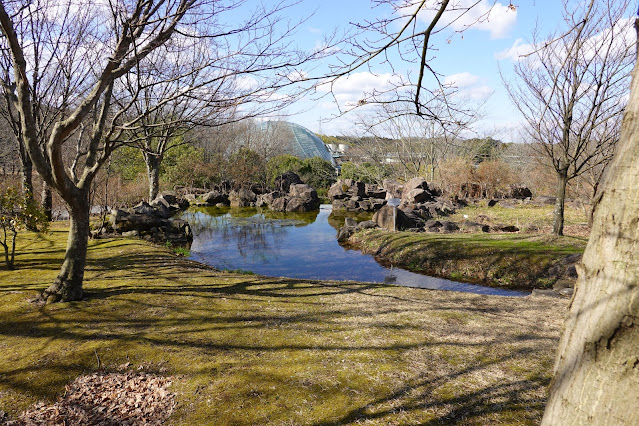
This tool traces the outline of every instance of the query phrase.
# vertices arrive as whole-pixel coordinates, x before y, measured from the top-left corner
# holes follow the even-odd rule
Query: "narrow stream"
[[[185,212],[182,217],[190,222],[195,238],[191,248],[191,259],[222,269],[250,271],[260,275],[308,279],[331,280],[345,280],[392,284],[420,288],[459,291],[490,295],[515,296],[526,296],[527,293],[463,283],[418,274],[395,267],[387,267],[377,262],[373,256],[340,246],[336,239],[336,227],[343,225],[343,218],[336,219],[331,215],[332,205],[322,205],[319,212],[303,213],[282,213],[261,209],[201,208]]]

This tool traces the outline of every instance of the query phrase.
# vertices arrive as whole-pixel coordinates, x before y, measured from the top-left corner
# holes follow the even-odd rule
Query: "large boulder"
[[[388,230],[401,230],[408,229],[412,224],[410,220],[402,210],[386,205],[373,214],[372,220],[381,228],[384,228]]]
[[[238,208],[243,207],[250,207],[254,206],[256,201],[257,201],[257,197],[255,193],[248,189],[242,188],[238,190],[234,190],[230,191],[229,196],[230,206]]]
[[[412,190],[417,189],[421,189],[430,192],[429,189],[427,182],[424,178],[420,177],[415,177],[406,182],[403,186],[403,192],[411,191]]]
[[[256,205],[258,207],[263,207],[268,206],[270,207],[276,199],[281,197],[282,195],[280,192],[276,191],[272,192],[271,192],[264,194],[262,194],[257,196]]]
[[[221,203],[227,205],[230,203],[229,196],[218,190],[213,190],[205,194],[200,197],[200,200],[207,205],[211,205],[213,206]]]
[[[292,184],[289,189],[289,200],[286,207],[286,211],[294,211],[303,212],[315,210],[319,208],[321,202],[315,190],[306,184]]]
[[[285,193],[289,192],[290,186],[296,184],[301,184],[303,183],[300,177],[295,173],[290,171],[285,173],[275,178],[275,186],[276,190],[280,192]]]
[[[270,209],[274,211],[279,211],[281,212],[286,211],[287,204],[289,200],[288,197],[278,197],[280,198],[276,198],[271,202],[270,207]]]
[[[386,190],[382,188],[375,184],[365,184],[365,197],[370,198],[381,199],[385,199],[386,195]]]
[[[419,188],[415,188],[404,192],[402,198],[402,203],[407,204],[416,204],[425,202],[430,201],[433,199],[432,195],[426,190]]]
[[[382,184],[387,193],[386,195],[386,199],[395,198],[401,198],[403,190],[403,185],[395,180],[389,179],[385,179]]]

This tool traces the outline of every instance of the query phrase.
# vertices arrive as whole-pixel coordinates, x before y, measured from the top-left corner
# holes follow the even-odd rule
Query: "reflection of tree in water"
[[[354,219],[358,222],[369,220],[372,218],[372,213],[368,212],[358,212],[336,211],[332,211],[328,218],[328,222],[336,231],[345,225],[345,218],[349,217]]]
[[[255,209],[206,208],[185,212],[181,217],[189,222],[193,231],[200,239],[218,241],[226,246],[234,242],[241,257],[252,255],[264,260],[276,258],[287,234],[287,227],[294,226],[305,226],[314,222],[319,212],[303,213],[295,213],[273,212],[268,210],[262,211]]]

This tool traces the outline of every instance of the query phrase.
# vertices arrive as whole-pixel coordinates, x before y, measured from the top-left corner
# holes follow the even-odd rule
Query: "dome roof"
[[[260,123],[259,128],[266,133],[277,131],[285,140],[281,141],[287,145],[285,150],[289,154],[303,159],[307,158],[318,157],[330,162],[335,165],[334,159],[321,139],[315,134],[303,126],[294,123],[282,121],[269,121]]]

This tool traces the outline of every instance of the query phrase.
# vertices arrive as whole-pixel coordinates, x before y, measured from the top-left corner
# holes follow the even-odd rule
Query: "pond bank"
[[[586,238],[558,237],[547,235],[519,234],[436,234],[405,232],[391,232],[375,229],[356,233],[348,240],[351,246],[391,264],[411,271],[453,280],[511,289],[543,289],[554,288],[558,290],[573,286],[576,276],[574,264],[578,262],[586,244]]]

